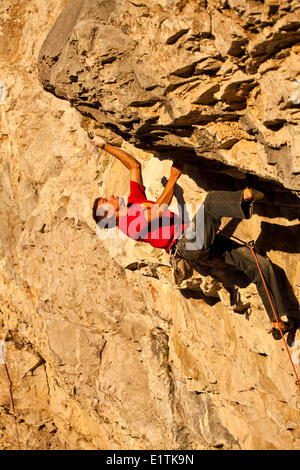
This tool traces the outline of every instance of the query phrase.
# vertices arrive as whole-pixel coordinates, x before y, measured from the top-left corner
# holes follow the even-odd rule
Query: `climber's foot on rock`
[[[295,324],[293,320],[290,319],[286,322],[281,321],[277,322],[278,321],[271,322],[272,330],[271,328],[270,332],[275,340],[280,340],[282,337],[282,333],[283,335],[295,328]]]
[[[243,199],[245,202],[252,201],[257,201],[263,198],[264,196],[265,195],[261,192],[252,188],[248,188],[248,187],[244,189]]]

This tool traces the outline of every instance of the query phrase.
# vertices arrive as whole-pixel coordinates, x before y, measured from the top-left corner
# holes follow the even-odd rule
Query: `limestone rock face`
[[[125,0],[112,1],[76,0],[69,3],[59,17],[42,47],[39,59],[39,77],[44,87],[59,97],[69,100],[81,113],[93,117],[97,122],[143,149],[180,156],[189,160],[209,160],[214,168],[225,167],[229,171],[255,174],[265,179],[278,182],[288,189],[299,189],[300,158],[299,153],[300,86],[298,81],[300,68],[299,47],[300,8],[297,1],[272,2],[210,1],[154,1],[132,2]]]
[[[254,240],[257,250],[270,256],[286,293],[287,310],[297,312],[300,290],[299,235],[299,206],[296,193],[299,188],[299,105],[298,101],[299,59],[299,10],[297,2],[201,1],[74,1],[6,0],[0,11],[0,80],[7,91],[0,105],[0,338],[4,341],[8,371],[10,375],[21,448],[32,449],[300,449],[299,418],[299,395],[283,344],[270,338],[268,319],[254,285],[248,283],[241,273],[204,268],[179,290],[174,284],[167,253],[123,237],[109,238],[97,232],[91,213],[94,198],[108,193],[128,196],[128,173],[121,163],[90,145],[85,131],[92,128],[135,156],[142,164],[144,182],[150,200],[160,196],[174,157],[180,156],[188,162],[177,186],[171,210],[184,201],[194,209],[211,189],[241,189],[249,182],[268,191],[265,204],[257,205],[251,220],[223,222],[226,230],[245,240]],[[0,363],[0,449],[17,449],[17,443],[6,372]],[[299,330],[290,349],[299,373]]]

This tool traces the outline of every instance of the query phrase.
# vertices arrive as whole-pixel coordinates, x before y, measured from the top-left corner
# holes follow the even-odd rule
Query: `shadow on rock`
[[[279,224],[275,224],[263,221],[261,223],[261,231],[255,243],[255,247],[261,254],[265,255],[267,251],[276,250],[287,253],[295,253],[295,254],[300,252],[300,224],[295,225],[291,226],[284,226]]]

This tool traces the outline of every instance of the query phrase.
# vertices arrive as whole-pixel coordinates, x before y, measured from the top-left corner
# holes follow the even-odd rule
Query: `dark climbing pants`
[[[196,265],[206,264],[209,259],[213,265],[214,258],[219,257],[226,263],[233,266],[247,275],[250,281],[256,284],[257,289],[268,315],[271,321],[275,321],[274,315],[267,295],[254,257],[251,251],[247,246],[241,245],[218,234],[217,233],[220,226],[222,217],[227,217],[244,219],[251,217],[252,204],[248,202],[243,202],[243,191],[211,191],[207,196],[203,204],[195,216],[189,228],[195,235],[192,239],[190,233],[185,231],[183,235],[177,242],[177,248],[180,255],[196,267]],[[271,262],[266,258],[257,253],[258,260],[271,298],[276,312],[279,317],[287,313],[285,308],[283,296],[280,290]]]

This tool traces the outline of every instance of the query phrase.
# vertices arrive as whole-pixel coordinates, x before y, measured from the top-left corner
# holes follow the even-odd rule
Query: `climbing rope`
[[[298,385],[300,390],[300,381],[294,363],[290,354],[288,346],[284,337],[284,335],[281,328],[278,316],[275,309],[268,290],[259,262],[254,249],[254,241],[246,242],[242,240],[237,237],[232,235],[231,237],[240,242],[244,245],[248,247],[251,251],[255,259],[266,293],[275,318],[287,352],[292,368],[296,378],[296,385]]]

